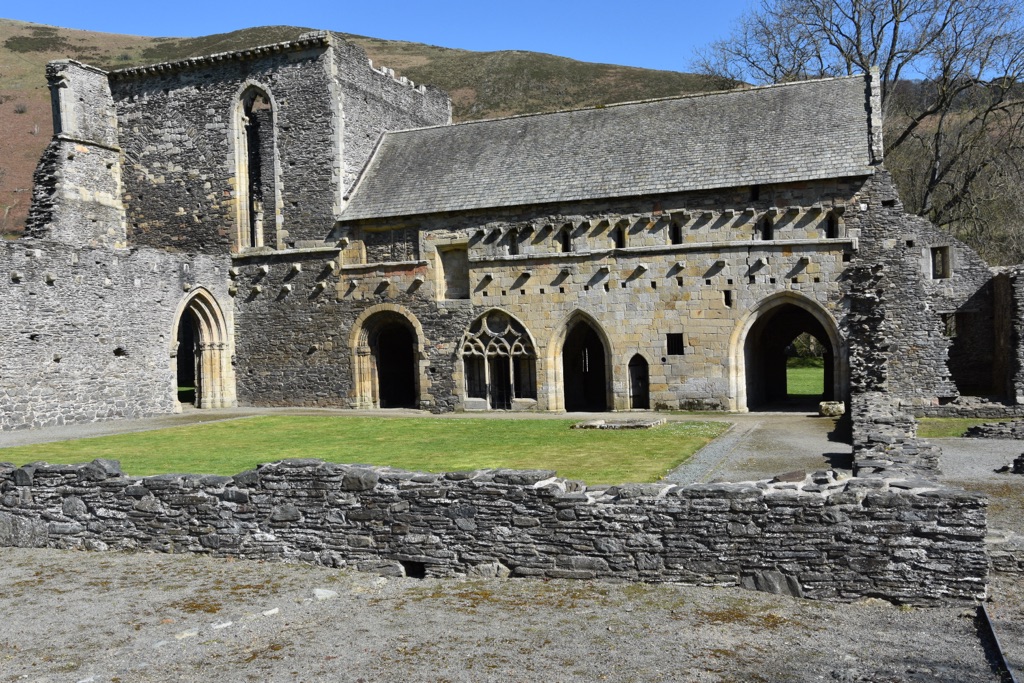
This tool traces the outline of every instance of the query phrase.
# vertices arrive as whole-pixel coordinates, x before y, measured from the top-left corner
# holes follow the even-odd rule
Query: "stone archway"
[[[423,383],[420,370],[423,338],[421,328],[415,318],[399,307],[385,304],[364,311],[353,327],[352,348],[354,367],[354,385],[352,405],[356,408],[420,408]]]
[[[179,305],[172,331],[172,360],[175,379],[175,395],[198,408],[217,408],[232,407],[236,405],[235,377],[231,363],[232,347],[230,336],[224,315],[214,296],[206,289],[196,288]],[[178,387],[192,387],[179,395]]]
[[[847,392],[848,374],[845,345],[831,316],[817,302],[792,293],[783,293],[765,299],[740,322],[732,340],[730,380],[732,409],[743,410],[782,406],[787,398],[786,348],[799,336],[806,333],[817,339],[824,349],[824,391],[821,398],[828,400],[844,400]]]
[[[572,412],[602,412],[610,409],[609,397],[610,375],[608,368],[609,351],[597,327],[584,317],[577,317],[569,323],[561,350],[562,386],[565,410]]]

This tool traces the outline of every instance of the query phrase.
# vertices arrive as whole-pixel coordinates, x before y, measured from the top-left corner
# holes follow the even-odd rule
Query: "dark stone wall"
[[[315,34],[285,49],[228,55],[222,59],[111,73],[111,84],[125,161],[125,199],[131,242],[149,246],[227,254],[234,244],[236,227],[235,151],[236,105],[243,90],[251,84],[265,90],[272,100],[274,125],[260,133],[273,136],[276,159],[264,160],[264,174],[275,178],[281,203],[274,196],[265,200],[264,243],[278,248],[322,240],[333,226],[346,193],[384,130],[449,123],[451,105],[445,93],[433,88],[416,88],[370,66],[363,50],[334,35]]]
[[[824,471],[795,482],[770,481],[682,486],[658,484],[591,487],[554,477],[554,472],[494,470],[446,474],[429,474],[297,460],[268,464],[235,476],[168,475],[140,478],[122,475],[116,462],[99,460],[82,465],[0,465],[0,545],[186,552],[264,560],[296,560],[389,573],[420,573],[433,577],[476,574],[733,585],[824,600],[849,601],[872,597],[913,605],[968,604],[984,596],[987,573],[985,497],[902,476],[844,480]]]
[[[955,240],[927,221],[905,213],[887,171],[882,167],[865,187],[863,197],[870,207],[862,224],[858,263],[879,268],[886,284],[880,291],[888,315],[888,335],[889,356],[886,389],[908,403],[925,406],[955,398],[961,388],[967,393],[986,393],[994,390],[995,326],[991,273],[988,267],[969,247]],[[951,278],[933,278],[930,265],[931,250],[938,247],[949,248],[952,268]],[[947,336],[947,316],[954,316],[956,336]]]
[[[118,116],[124,160],[124,193],[130,242],[138,245],[226,254],[232,249],[236,235],[235,182],[235,122],[237,101],[249,83],[264,88],[272,99],[275,124],[273,134],[277,153],[276,172],[281,198],[278,215],[265,217],[265,243],[277,246],[312,234],[321,237],[332,223],[339,189],[331,150],[336,149],[327,51],[316,44],[303,51],[290,51],[249,59],[230,59],[186,68],[169,68],[144,75],[112,73],[111,85]]]

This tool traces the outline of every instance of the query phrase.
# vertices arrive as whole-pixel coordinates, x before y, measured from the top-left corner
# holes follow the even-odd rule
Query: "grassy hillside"
[[[405,42],[339,34],[364,48],[377,66],[387,66],[417,82],[436,85],[452,94],[455,120],[467,120],[667,96],[720,88],[726,84],[690,74],[582,62],[560,57],[523,51],[476,52]],[[21,229],[30,201],[32,171],[52,132],[49,98],[45,80],[45,64],[52,59],[71,58],[108,70],[234,50],[293,39],[309,28],[282,26],[260,27],[196,38],[151,38],[73,30],[0,19],[0,144],[0,234],[16,233]]]

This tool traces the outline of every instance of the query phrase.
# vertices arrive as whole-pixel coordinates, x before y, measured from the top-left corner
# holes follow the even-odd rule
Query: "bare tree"
[[[1012,255],[990,250],[985,240],[1010,228],[1004,221],[1024,217],[1024,199],[1019,191],[1024,174],[1024,14],[1016,1],[1007,0],[761,0],[760,6],[741,19],[729,38],[710,44],[696,55],[696,69],[707,74],[756,83],[762,83],[863,73],[877,65],[885,117],[886,165],[892,170],[907,208],[960,235],[992,257],[1023,259],[1020,245]],[[1019,246],[1024,239],[1008,240]]]

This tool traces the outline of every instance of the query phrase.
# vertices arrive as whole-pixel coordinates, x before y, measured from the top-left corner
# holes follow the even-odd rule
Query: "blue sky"
[[[10,3],[1,13],[6,18],[95,31],[154,36],[198,36],[261,25],[284,24],[328,29],[382,38],[405,40],[473,50],[519,49],[555,54],[582,60],[682,71],[689,68],[693,49],[726,35],[732,22],[750,5],[751,0],[636,0],[632,2],[535,0],[496,3],[492,0],[366,1],[253,0],[244,3],[231,0],[175,0],[171,2],[133,1],[44,0],[37,2]]]

